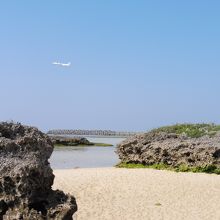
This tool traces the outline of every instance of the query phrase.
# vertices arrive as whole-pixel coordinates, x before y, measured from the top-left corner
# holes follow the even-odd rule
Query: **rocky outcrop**
[[[51,135],[50,137],[54,145],[69,146],[73,146],[84,145],[88,146],[89,145],[94,145],[94,143],[92,143],[85,138],[83,137],[73,137],[71,138],[63,136],[56,136]]]
[[[53,145],[49,137],[41,132],[37,129],[32,127],[23,126],[19,124],[7,123],[0,123],[0,220],[13,220],[18,219],[31,220],[35,219],[40,220],[46,219],[51,220],[71,220],[73,214],[78,209],[74,197],[70,195],[66,195],[61,191],[58,190],[54,191],[51,188],[54,178],[54,176],[48,160],[53,150]]]
[[[127,139],[121,143],[117,147],[117,152],[121,161],[125,163],[138,163],[147,165],[160,164],[166,164],[171,166],[176,167],[180,165],[186,165],[190,167],[204,166],[209,165],[214,165],[219,168],[220,166],[220,137],[219,133],[211,137],[207,135],[197,138],[191,138],[184,134],[167,133],[165,132],[152,131],[147,133],[139,135],[134,136]]]

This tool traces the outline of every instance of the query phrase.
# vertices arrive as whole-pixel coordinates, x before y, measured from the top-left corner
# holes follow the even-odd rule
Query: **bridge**
[[[78,135],[91,136],[89,135],[96,136],[116,136],[125,137],[132,136],[138,134],[138,132],[131,132],[121,131],[103,130],[86,130],[74,129],[76,130],[70,129],[53,129],[55,130],[50,130],[47,132],[48,134],[59,135],[64,135],[62,134],[69,135]]]

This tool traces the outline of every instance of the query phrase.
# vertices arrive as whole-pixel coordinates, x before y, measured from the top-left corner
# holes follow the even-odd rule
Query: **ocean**
[[[97,137],[87,136],[89,137],[85,137],[91,142],[100,143],[104,143],[113,144],[114,146],[109,147],[105,147],[85,146],[61,147],[55,148],[49,160],[52,168],[55,169],[63,169],[80,168],[84,168],[107,167],[112,167],[118,163],[119,161],[117,154],[115,153],[116,147],[116,145],[125,139],[126,138],[112,137]]]

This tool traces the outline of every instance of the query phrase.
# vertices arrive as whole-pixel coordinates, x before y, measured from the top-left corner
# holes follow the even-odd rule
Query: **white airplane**
[[[66,63],[56,62],[51,63],[54,65],[58,65],[68,67],[72,64],[70,62]]]

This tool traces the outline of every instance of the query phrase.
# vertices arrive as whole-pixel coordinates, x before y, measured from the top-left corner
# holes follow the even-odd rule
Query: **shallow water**
[[[50,159],[51,167],[54,169],[68,169],[81,167],[79,168],[105,167],[111,167],[118,163],[119,162],[118,157],[115,152],[115,148],[117,144],[124,140],[124,138],[120,138],[98,137],[86,137],[89,141],[99,143],[105,143],[112,144],[115,146],[109,147],[96,147],[90,146],[76,147],[65,147],[55,148],[55,149]]]

